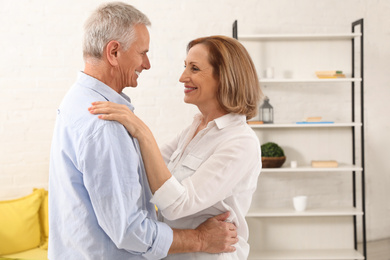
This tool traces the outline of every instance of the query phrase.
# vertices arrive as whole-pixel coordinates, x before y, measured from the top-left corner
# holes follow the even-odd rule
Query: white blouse
[[[257,186],[257,180],[261,170],[261,154],[259,141],[253,130],[247,125],[245,116],[231,113],[212,121],[194,137],[195,132],[201,121],[201,115],[196,115],[193,123],[171,142],[162,147],[161,151],[168,168],[173,176],[156,191],[151,201],[156,204],[159,209],[160,220],[166,223],[173,228],[184,229],[193,229],[209,218],[227,211],[231,213],[228,221],[234,223],[237,227],[239,241],[235,246],[237,250],[233,253],[214,254],[200,253],[177,254],[169,255],[166,259],[237,259],[242,260],[247,258],[249,253],[248,234],[248,228],[245,218],[251,203],[252,196]]]

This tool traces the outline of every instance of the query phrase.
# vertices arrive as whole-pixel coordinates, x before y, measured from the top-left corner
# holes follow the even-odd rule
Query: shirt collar
[[[78,77],[78,81],[82,87],[85,87],[90,89],[96,92],[102,96],[108,101],[128,106],[131,110],[132,111],[134,111],[134,107],[131,103],[131,101],[129,97],[125,94],[123,92],[119,93],[115,91],[110,87],[97,79],[88,75],[83,72],[79,72]]]
[[[209,122],[209,126],[210,124],[214,124],[219,128],[217,129],[222,129],[233,124],[237,122],[246,122],[246,116],[244,115],[232,113],[230,113],[215,119],[213,121]],[[200,114],[198,114],[195,116],[196,120],[200,120],[202,119],[202,115]]]
[[[216,124],[216,126],[220,129],[222,129],[228,126],[237,122],[246,122],[246,116],[244,115],[232,113],[228,113],[230,114],[227,114],[214,120]]]

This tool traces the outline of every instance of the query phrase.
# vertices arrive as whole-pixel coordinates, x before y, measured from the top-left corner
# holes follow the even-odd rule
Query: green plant
[[[278,145],[275,143],[271,142],[268,142],[262,145],[261,146],[261,151],[262,157],[281,157],[285,156],[284,153],[283,149]]]

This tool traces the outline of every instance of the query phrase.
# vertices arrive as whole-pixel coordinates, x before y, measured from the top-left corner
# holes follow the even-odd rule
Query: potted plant
[[[277,144],[273,142],[268,142],[262,145],[261,144],[262,163],[262,167],[265,168],[278,168],[282,166],[286,159],[283,149]]]

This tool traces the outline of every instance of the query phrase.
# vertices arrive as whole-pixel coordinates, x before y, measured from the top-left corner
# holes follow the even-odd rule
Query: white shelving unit
[[[345,123],[331,123],[319,124],[315,123],[311,124],[305,124],[289,123],[285,123],[265,124],[253,124],[250,126],[254,129],[267,128],[326,128],[349,127],[347,128],[354,127],[358,127],[362,126],[362,123],[351,122],[347,122]]]
[[[287,172],[285,173],[292,172],[349,172],[353,171],[360,172],[363,170],[361,167],[354,165],[346,165],[340,164],[338,167],[334,168],[314,168],[310,166],[303,166],[295,168],[288,167],[274,168],[266,168],[262,169],[263,174],[264,173],[281,172]]]
[[[323,79],[313,78],[309,78],[307,79],[262,79],[261,78],[260,83],[266,84],[265,83],[269,84],[276,83],[333,83],[352,82],[360,82],[363,80],[360,78],[348,78],[328,79]]]
[[[298,250],[300,251],[292,250],[288,250],[283,252],[277,251],[267,251],[253,257],[250,257],[249,260],[265,260],[269,259],[284,260],[325,260],[323,259],[332,260],[343,260],[352,259],[350,260],[364,259],[364,257],[360,254],[354,250],[342,249],[334,249],[332,250]]]
[[[301,217],[328,216],[346,216],[363,215],[363,212],[352,207],[348,208],[345,207],[341,208],[313,208],[306,210],[302,212],[298,212],[290,208],[279,208],[257,209],[252,209],[248,212],[247,217]]]
[[[361,37],[363,33],[348,33],[344,34],[269,34],[247,35],[242,35],[238,36],[238,40],[256,41],[277,40],[290,40],[288,41],[295,40],[345,40],[352,39],[356,37]]]
[[[241,41],[248,41],[275,42],[323,41],[352,41],[352,64],[355,63],[356,50],[354,48],[355,41],[360,40],[360,75],[356,78],[353,66],[351,77],[331,79],[305,78],[282,78],[260,79],[260,83],[267,86],[282,85],[287,88],[291,85],[298,84],[302,85],[319,84],[323,83],[330,87],[336,83],[340,83],[344,86],[352,86],[352,97],[355,90],[355,84],[360,86],[360,94],[361,116],[360,120],[355,120],[354,97],[352,103],[352,122],[346,122],[300,124],[292,122],[269,124],[250,124],[251,128],[257,131],[271,130],[275,129],[288,131],[294,129],[305,131],[305,129],[352,129],[353,147],[352,164],[341,164],[336,168],[315,168],[303,165],[295,168],[288,167],[262,169],[262,174],[281,174],[308,173],[312,174],[321,173],[338,173],[353,174],[353,202],[351,206],[331,207],[326,206],[313,208],[309,208],[302,212],[296,212],[292,207],[284,208],[260,208],[253,204],[247,216],[251,236],[256,237],[253,240],[261,244],[251,244],[251,251],[249,259],[256,259],[269,260],[273,259],[282,260],[328,260],[367,259],[366,248],[364,190],[364,141],[363,92],[364,76],[363,69],[363,19],[352,23],[352,33],[338,34],[281,34],[237,35],[237,20],[233,25],[233,37]],[[325,225],[330,227],[340,219],[344,223],[352,222],[353,228],[346,227],[347,232],[351,231],[354,243],[350,248],[326,248],[325,244],[315,250],[308,248],[310,245],[299,247],[299,241],[291,241],[292,247],[284,249],[276,249],[272,246],[266,247],[273,242],[278,244],[278,233],[284,230],[274,224],[281,219],[283,228],[292,221],[303,229],[306,222],[302,219],[314,218],[318,219],[326,218]],[[362,218],[362,228],[363,254],[357,250],[357,217]],[[355,151],[356,142],[355,129],[360,129],[361,139],[360,147],[361,151],[360,165],[356,164]],[[361,198],[362,206],[360,210],[357,206],[356,181],[356,173],[361,175]],[[355,26],[360,26],[360,32],[355,33]],[[317,230],[311,226],[312,231],[316,234]],[[280,239],[286,241],[286,236]]]

